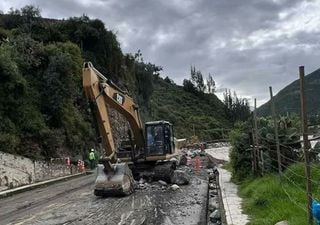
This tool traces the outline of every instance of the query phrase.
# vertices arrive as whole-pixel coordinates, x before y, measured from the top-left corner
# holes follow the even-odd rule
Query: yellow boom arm
[[[83,84],[84,90],[88,99],[95,103],[97,109],[96,112],[96,116],[100,133],[102,137],[102,144],[104,145],[107,157],[112,158],[116,157],[115,153],[116,149],[111,129],[107,105],[108,105],[116,110],[126,118],[129,123],[134,136],[133,140],[137,147],[143,148],[144,144],[144,139],[141,121],[138,109],[138,106],[134,103],[132,98],[126,92],[122,90],[105,77],[98,71],[94,68],[90,62],[85,62],[83,69]]]

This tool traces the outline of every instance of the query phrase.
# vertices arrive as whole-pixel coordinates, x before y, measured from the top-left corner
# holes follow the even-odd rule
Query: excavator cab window
[[[169,154],[171,153],[172,145],[172,127],[170,123],[166,122],[151,122],[146,124],[146,142],[147,154],[151,156],[154,155],[162,155]]]

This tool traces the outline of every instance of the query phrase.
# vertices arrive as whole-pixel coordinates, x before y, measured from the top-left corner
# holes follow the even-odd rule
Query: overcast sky
[[[228,88],[234,90],[242,97],[257,98],[259,104],[263,103],[269,98],[268,86],[273,86],[275,93],[298,77],[298,65],[305,65],[307,74],[320,67],[320,0],[161,0],[31,0],[1,0],[0,9],[5,12],[11,7],[20,8],[27,4],[33,4],[41,8],[42,17],[61,18],[67,18],[71,16],[80,16],[84,13],[93,18],[98,18],[104,21],[107,28],[116,32],[124,52],[136,53],[139,48],[142,52],[144,60],[164,67],[163,75],[167,75],[180,85],[183,79],[188,78],[190,73],[190,65],[194,65],[205,75],[212,74],[219,88]]]

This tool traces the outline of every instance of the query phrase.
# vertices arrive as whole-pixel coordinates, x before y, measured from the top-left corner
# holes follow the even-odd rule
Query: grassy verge
[[[240,185],[240,194],[244,201],[243,204],[245,212],[250,216],[251,220],[250,225],[273,225],[278,222],[284,220],[289,221],[290,225],[307,225],[306,200],[304,170],[303,164],[296,164],[290,166],[284,173],[281,179],[275,175],[270,175],[260,178],[248,179]],[[320,181],[320,165],[312,165],[312,180],[314,180],[313,185],[313,194],[314,198],[320,198],[319,183],[315,183]]]

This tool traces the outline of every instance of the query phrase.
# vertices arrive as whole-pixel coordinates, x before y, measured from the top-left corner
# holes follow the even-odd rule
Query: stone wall
[[[77,172],[77,167],[73,165],[69,167],[64,159],[52,159],[49,161],[36,161],[25,157],[13,155],[8,153],[0,152],[0,190],[3,190],[37,182],[53,178],[69,175]]]

